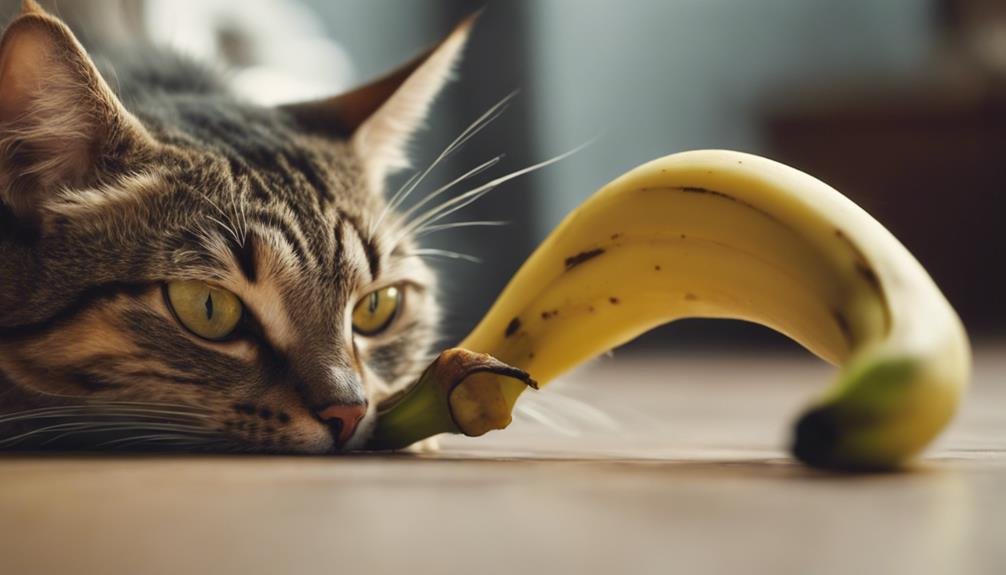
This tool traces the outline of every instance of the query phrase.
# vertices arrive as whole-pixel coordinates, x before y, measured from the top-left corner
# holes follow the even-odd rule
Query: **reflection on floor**
[[[1006,565],[1006,410],[1006,346],[979,349],[974,388],[956,423],[913,471],[892,475],[834,476],[805,470],[785,457],[788,426],[800,407],[824,387],[833,369],[811,358],[719,355],[616,356],[588,366],[526,400],[512,428],[480,439],[451,438],[438,454],[331,458],[251,457],[0,457],[0,573],[340,573],[773,573],[992,573]]]

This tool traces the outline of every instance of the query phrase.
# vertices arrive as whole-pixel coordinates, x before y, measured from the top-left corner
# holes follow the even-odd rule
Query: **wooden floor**
[[[629,573],[922,574],[1006,573],[1006,346],[979,348],[975,381],[969,400],[952,429],[913,471],[892,475],[836,476],[809,471],[785,458],[783,449],[790,420],[830,376],[831,369],[809,358],[764,356],[623,356],[602,360],[535,395],[511,429],[478,440],[452,439],[439,454],[418,456],[288,457],[178,457],[0,456],[0,572],[4,574],[304,574],[433,573],[496,574],[561,573],[621,575]]]

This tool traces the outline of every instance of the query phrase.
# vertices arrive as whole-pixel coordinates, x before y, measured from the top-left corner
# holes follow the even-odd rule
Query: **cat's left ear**
[[[120,164],[127,162],[134,151],[151,146],[153,141],[138,121],[123,107],[72,33],[60,20],[48,14],[32,0],[25,0],[21,14],[7,27],[0,42],[0,200],[17,217],[27,222],[38,221],[40,204],[63,188],[87,185]]]
[[[282,106],[282,109],[290,113],[307,129],[342,138],[349,138],[352,146],[362,163],[368,185],[373,190],[380,191],[388,174],[409,165],[406,149],[411,136],[421,124],[435,98],[449,79],[452,71],[461,54],[478,14],[463,21],[442,41],[422,55],[395,71],[375,81],[346,93],[325,99]]]

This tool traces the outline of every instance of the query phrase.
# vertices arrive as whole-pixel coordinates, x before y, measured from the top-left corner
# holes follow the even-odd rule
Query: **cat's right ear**
[[[61,189],[89,185],[111,167],[109,160],[128,161],[131,152],[150,146],[153,141],[137,120],[125,110],[67,26],[43,10],[34,1],[26,0],[20,15],[7,27],[0,42],[0,201],[19,219],[30,224],[38,220],[40,203]]]
[[[458,24],[448,36],[430,50],[393,72],[375,81],[346,93],[325,99],[286,105],[281,107],[307,129],[348,140],[362,164],[365,178],[371,190],[381,191],[386,175],[409,165],[406,150],[410,138],[423,121],[432,103],[450,77],[452,70],[459,58],[478,14],[476,13]]]

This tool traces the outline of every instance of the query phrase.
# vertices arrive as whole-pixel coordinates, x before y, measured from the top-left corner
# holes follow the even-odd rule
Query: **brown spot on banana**
[[[884,309],[887,313],[887,298],[878,276],[859,247],[855,244],[847,234],[840,229],[835,229],[834,234],[852,253],[854,269],[862,280],[873,288],[884,302]]]
[[[604,253],[605,251],[602,247],[590,250],[581,252],[575,255],[565,258],[565,267],[567,271],[579,265]]]
[[[515,334],[519,330],[521,326],[521,322],[518,317],[514,317],[508,324],[505,329],[504,336],[508,338]]]
[[[870,285],[879,292],[881,292],[881,287],[879,279],[875,271],[863,261],[857,261],[855,265],[856,272]]]
[[[852,343],[853,339],[852,330],[848,320],[842,312],[837,309],[832,309],[832,315],[835,321],[847,342]]]

